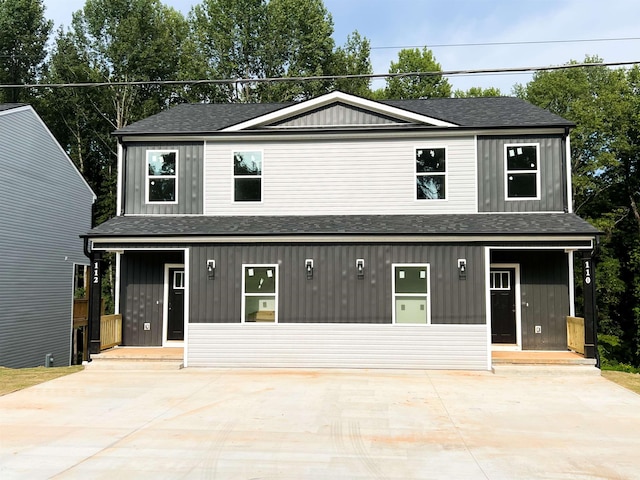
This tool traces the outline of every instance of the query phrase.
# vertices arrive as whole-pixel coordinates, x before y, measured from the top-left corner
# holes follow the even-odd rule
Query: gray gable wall
[[[0,317],[0,365],[15,368],[43,365],[47,353],[53,353],[55,366],[70,365],[70,346],[74,263],[89,264],[89,259],[83,254],[83,244],[79,236],[91,226],[91,210],[94,194],[33,110],[28,107],[8,109],[15,110],[0,115],[0,184],[3,206],[0,210]]]

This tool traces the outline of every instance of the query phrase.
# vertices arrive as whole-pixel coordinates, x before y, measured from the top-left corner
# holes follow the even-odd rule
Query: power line
[[[266,83],[297,82],[331,80],[358,79],[376,79],[383,78],[443,76],[490,75],[524,73],[560,70],[578,68],[611,67],[618,67],[634,65],[640,65],[640,61],[629,61],[625,62],[576,63],[554,66],[532,67],[518,67],[487,69],[472,69],[437,71],[374,74],[335,75],[287,77],[249,78],[223,79],[179,80],[120,81],[73,83],[47,83],[25,84],[0,84],[0,89],[17,88],[79,88],[112,86],[177,85],[204,85]]]
[[[430,49],[437,48],[462,47],[487,46],[498,46],[548,44],[575,43],[626,41],[635,41],[640,40],[640,37],[621,37],[617,38],[605,38],[583,39],[553,40],[527,41],[503,42],[462,43],[454,44],[438,44],[418,45],[396,46],[373,46],[369,48],[372,50],[391,49],[398,50],[412,48],[420,48],[425,47]]]

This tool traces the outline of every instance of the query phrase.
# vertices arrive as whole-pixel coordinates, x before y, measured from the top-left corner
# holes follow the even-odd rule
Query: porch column
[[[585,343],[585,358],[597,358],[597,319],[595,281],[595,266],[591,251],[584,251],[582,255],[583,293],[584,301]]]
[[[102,253],[94,251],[91,254],[91,280],[89,296],[89,319],[88,317],[89,354],[100,354],[100,328],[101,306],[101,297],[102,259]]]

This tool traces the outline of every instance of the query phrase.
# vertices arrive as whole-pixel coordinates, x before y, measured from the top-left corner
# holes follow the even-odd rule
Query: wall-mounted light
[[[466,259],[458,259],[457,262],[459,274],[459,279],[466,279],[467,275],[467,264]]]
[[[306,259],[305,262],[306,279],[312,279],[313,277],[313,273],[314,263],[313,259]]]
[[[206,263],[208,278],[213,280],[215,276],[215,272],[216,264],[215,260],[209,259],[211,260],[207,260],[207,265]]]
[[[358,278],[364,278],[364,270],[365,264],[364,259],[358,259],[356,260],[356,264],[357,274]]]

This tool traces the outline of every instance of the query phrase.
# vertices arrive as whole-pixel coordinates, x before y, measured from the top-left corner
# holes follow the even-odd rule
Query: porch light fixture
[[[313,259],[306,259],[305,262],[306,279],[312,279],[313,277],[313,273],[314,263]]]
[[[214,279],[215,275],[215,270],[216,264],[215,260],[207,260],[207,269],[208,279]]]
[[[364,278],[364,268],[365,264],[364,259],[357,259],[356,262],[357,275],[359,279],[360,279]]]
[[[459,275],[459,279],[463,280],[466,279],[467,275],[467,266],[466,259],[459,259],[457,260]]]

